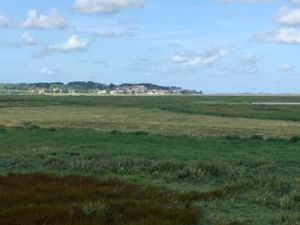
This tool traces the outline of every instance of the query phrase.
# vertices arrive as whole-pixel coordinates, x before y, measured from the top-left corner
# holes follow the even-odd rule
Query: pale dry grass
[[[255,134],[259,134],[268,137],[290,137],[300,134],[300,122],[266,120],[237,118],[221,117],[217,116],[195,115],[171,112],[153,109],[147,109],[119,107],[99,107],[65,106],[50,106],[46,107],[22,107],[0,108],[0,124],[11,126],[19,125],[25,122],[33,122],[39,125],[47,127],[61,127],[84,128],[90,128],[105,131],[119,130],[124,132],[142,130],[157,134],[172,134],[198,136],[217,136],[229,134],[237,134],[243,136],[247,136]]]

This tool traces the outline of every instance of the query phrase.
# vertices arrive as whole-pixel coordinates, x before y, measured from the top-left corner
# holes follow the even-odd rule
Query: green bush
[[[242,138],[240,136],[236,135],[227,135],[226,134],[225,139],[230,140],[239,140]]]
[[[270,137],[266,139],[266,141],[271,142],[286,142],[289,140],[282,138],[280,138]]]
[[[7,128],[3,125],[0,125],[0,132],[4,132],[6,129]]]
[[[259,135],[253,135],[248,139],[253,140],[264,140],[263,136]]]
[[[142,131],[136,131],[134,134],[138,136],[147,136],[150,134],[148,132]]]
[[[300,142],[300,136],[294,136],[290,138],[290,142],[293,143],[295,143]]]
[[[56,130],[56,128],[52,127],[51,127],[47,129],[49,132],[55,132]]]
[[[32,123],[24,123],[23,126],[21,126],[22,129],[27,131],[31,131],[40,130],[40,126],[36,124]]]
[[[109,133],[112,135],[119,135],[123,133],[117,130],[113,130]]]

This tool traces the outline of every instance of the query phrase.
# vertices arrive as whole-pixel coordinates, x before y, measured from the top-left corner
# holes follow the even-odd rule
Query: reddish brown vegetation
[[[164,190],[151,187],[142,187],[138,185],[115,180],[105,181],[98,181],[98,179],[75,176],[58,177],[53,175],[37,174],[30,175],[12,174],[5,176],[0,176],[0,225],[72,225],[113,225],[115,224],[122,225],[191,225],[196,224],[198,211],[199,210],[181,201],[186,198],[180,195]]]

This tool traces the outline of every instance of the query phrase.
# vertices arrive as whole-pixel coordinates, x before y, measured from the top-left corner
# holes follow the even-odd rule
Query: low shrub
[[[293,143],[295,143],[300,142],[300,136],[294,136],[290,138],[290,142]]]
[[[248,139],[253,140],[264,140],[263,136],[259,135],[253,135]]]
[[[3,125],[0,125],[0,132],[4,132],[6,129],[7,128]]]
[[[136,131],[134,134],[138,136],[147,136],[150,134],[148,132],[142,131]]]
[[[226,174],[228,171],[227,165],[224,163],[220,161],[214,160],[216,161],[213,161],[205,165],[204,168],[208,173],[209,171],[209,174],[216,177]]]
[[[242,138],[240,136],[236,135],[227,135],[226,134],[225,139],[230,140],[239,140]]]
[[[266,141],[271,142],[286,142],[289,140],[282,138],[280,138],[270,137],[266,139]]]
[[[46,130],[50,132],[55,132],[56,130],[56,128],[52,127],[51,127]]]
[[[30,123],[26,123],[22,124],[21,128],[24,130],[29,131],[33,131],[41,129],[39,125],[29,122]]]
[[[112,135],[121,135],[123,133],[117,130],[113,130],[109,133]]]

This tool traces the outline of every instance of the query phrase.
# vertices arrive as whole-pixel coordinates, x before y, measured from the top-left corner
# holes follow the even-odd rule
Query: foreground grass
[[[42,225],[46,224],[57,225],[73,224],[74,225],[109,225],[120,224],[127,225],[151,225],[155,224],[160,225],[192,225],[197,223],[198,211],[196,207],[184,203],[186,196],[177,194],[161,189],[150,187],[143,187],[133,184],[115,180],[105,181],[99,181],[95,179],[76,176],[58,177],[51,175],[38,174],[28,175],[9,174],[8,176],[0,177],[0,225]]]
[[[0,172],[5,175],[10,172],[19,173],[31,173],[38,172],[53,173],[63,175],[80,175],[91,176],[106,180],[113,177],[119,179],[133,181],[145,185],[154,185],[172,190],[180,195],[184,195],[187,202],[198,205],[201,209],[201,224],[290,224],[295,224],[298,219],[297,213],[300,208],[299,152],[300,144],[299,140],[279,139],[264,140],[255,136],[251,138],[225,137],[215,137],[195,138],[184,136],[173,136],[155,135],[142,132],[122,133],[117,131],[109,132],[95,132],[90,130],[56,129],[42,129],[32,124],[16,128],[2,128],[0,132]],[[292,221],[287,223],[283,221]]]

